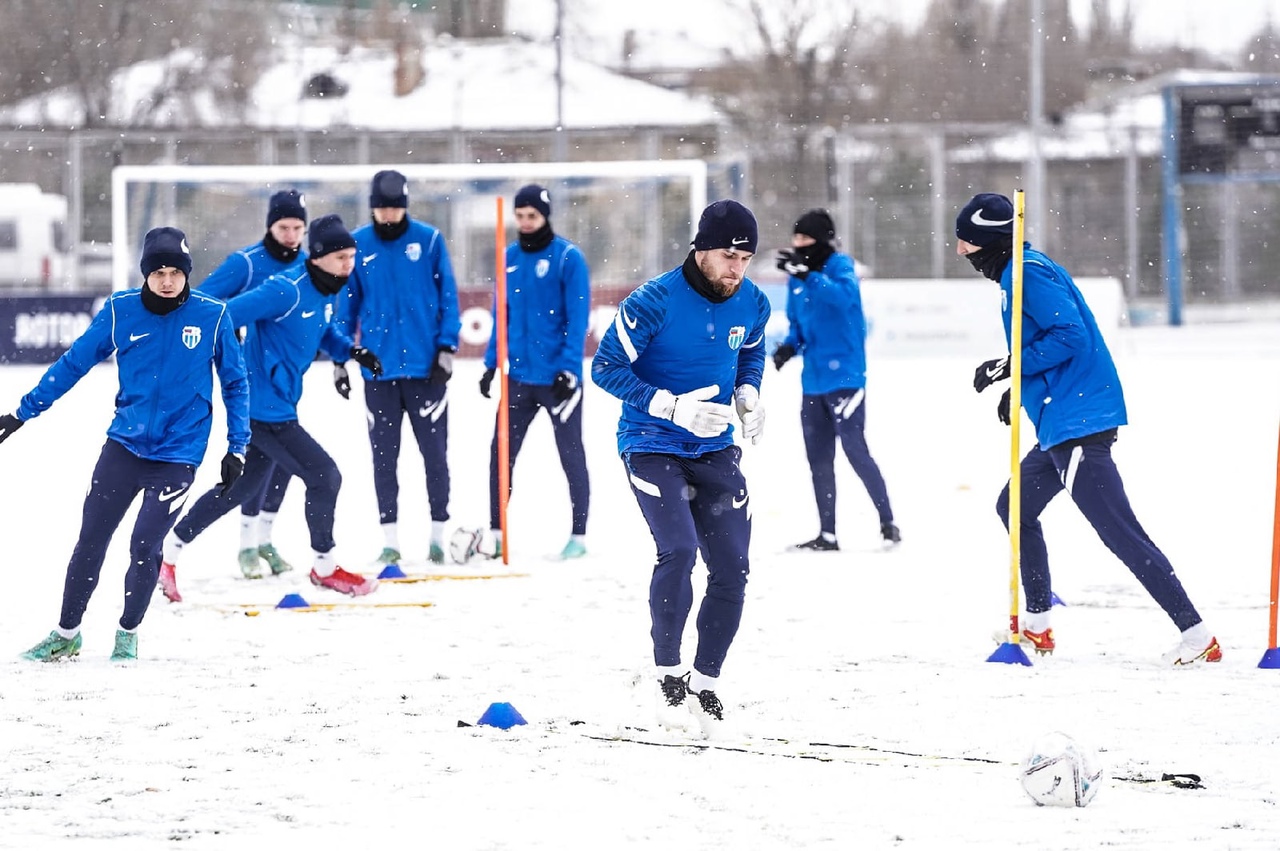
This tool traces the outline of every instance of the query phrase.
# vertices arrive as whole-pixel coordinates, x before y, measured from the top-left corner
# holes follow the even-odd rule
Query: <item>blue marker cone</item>
[[[1266,650],[1258,667],[1264,669],[1276,669],[1280,668],[1280,649],[1276,648],[1271,648]]]
[[[478,721],[478,725],[491,726],[506,730],[514,726],[528,724],[522,716],[510,703],[502,702],[496,702],[491,704]]]
[[[310,608],[310,604],[299,593],[290,593],[285,595],[277,605],[276,609],[287,609]]]
[[[406,575],[398,565],[393,563],[388,563],[378,575],[377,579],[393,579],[406,578]]]
[[[991,662],[1009,664],[1019,664],[1025,666],[1032,666],[1031,662],[1023,650],[1020,644],[1006,642],[999,645],[996,650],[986,661]]]
[[[1051,606],[1061,606],[1065,607],[1068,605],[1055,593],[1051,591]]]

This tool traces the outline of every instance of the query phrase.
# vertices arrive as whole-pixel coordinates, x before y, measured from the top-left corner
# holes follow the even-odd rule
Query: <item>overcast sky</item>
[[[565,0],[566,32],[574,52],[592,54],[591,46],[615,56],[622,34],[630,28],[649,35],[670,34],[673,43],[689,40],[712,48],[751,44],[743,20],[729,12],[731,0],[646,0],[638,3],[613,0]],[[1280,23],[1280,0],[1220,0],[1209,13],[1206,0],[1111,0],[1112,6],[1121,11],[1127,5],[1134,10],[1138,40],[1144,44],[1172,44],[1203,49],[1217,54],[1234,55],[1269,18]],[[930,0],[762,0],[766,8],[787,9],[810,6],[820,16],[824,8],[841,8],[852,1],[869,17],[917,22],[925,12]],[[553,28],[555,0],[523,0],[509,8],[509,22],[514,30],[540,36],[549,35]],[[1081,26],[1086,25],[1092,0],[1071,0],[1072,11]],[[1029,8],[1028,0],[1016,0]]]

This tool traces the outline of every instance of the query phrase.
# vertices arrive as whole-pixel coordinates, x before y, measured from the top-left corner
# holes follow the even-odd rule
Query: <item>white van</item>
[[[45,193],[35,183],[0,184],[0,289],[65,289],[70,275],[70,258],[67,241],[67,201],[64,196]]]

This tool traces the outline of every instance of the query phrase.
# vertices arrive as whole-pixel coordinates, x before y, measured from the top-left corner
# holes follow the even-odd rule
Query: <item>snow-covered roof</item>
[[[111,97],[100,126],[190,127],[248,126],[266,129],[320,129],[332,127],[409,131],[549,129],[556,125],[555,55],[552,46],[519,40],[473,41],[443,39],[422,48],[423,83],[404,97],[394,94],[396,58],[391,48],[355,47],[344,53],[332,45],[286,45],[252,88],[242,118],[220,93],[228,69],[183,49],[162,59],[138,63],[113,75]],[[563,126],[570,129],[719,125],[723,118],[710,102],[626,77],[587,62],[565,57],[563,67]],[[85,107],[77,92],[65,87],[0,109],[0,125],[75,127],[85,126]],[[348,87],[344,96],[319,99],[302,97],[307,80],[324,72]],[[165,82],[184,78],[185,96],[160,98]]]

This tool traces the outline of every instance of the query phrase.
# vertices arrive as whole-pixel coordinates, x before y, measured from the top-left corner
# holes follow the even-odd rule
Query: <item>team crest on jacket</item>
[[[735,350],[741,347],[745,339],[745,326],[731,326],[728,336],[728,344],[731,349]]]
[[[199,343],[202,337],[202,329],[198,326],[184,326],[181,339],[184,345],[189,349],[194,350]]]
[[[421,258],[422,252],[421,244],[417,242],[414,242],[407,245],[405,251],[406,257],[412,262],[416,262]]]
[[[549,271],[550,261],[545,258],[540,258],[535,265],[535,273],[538,278],[544,278]]]

